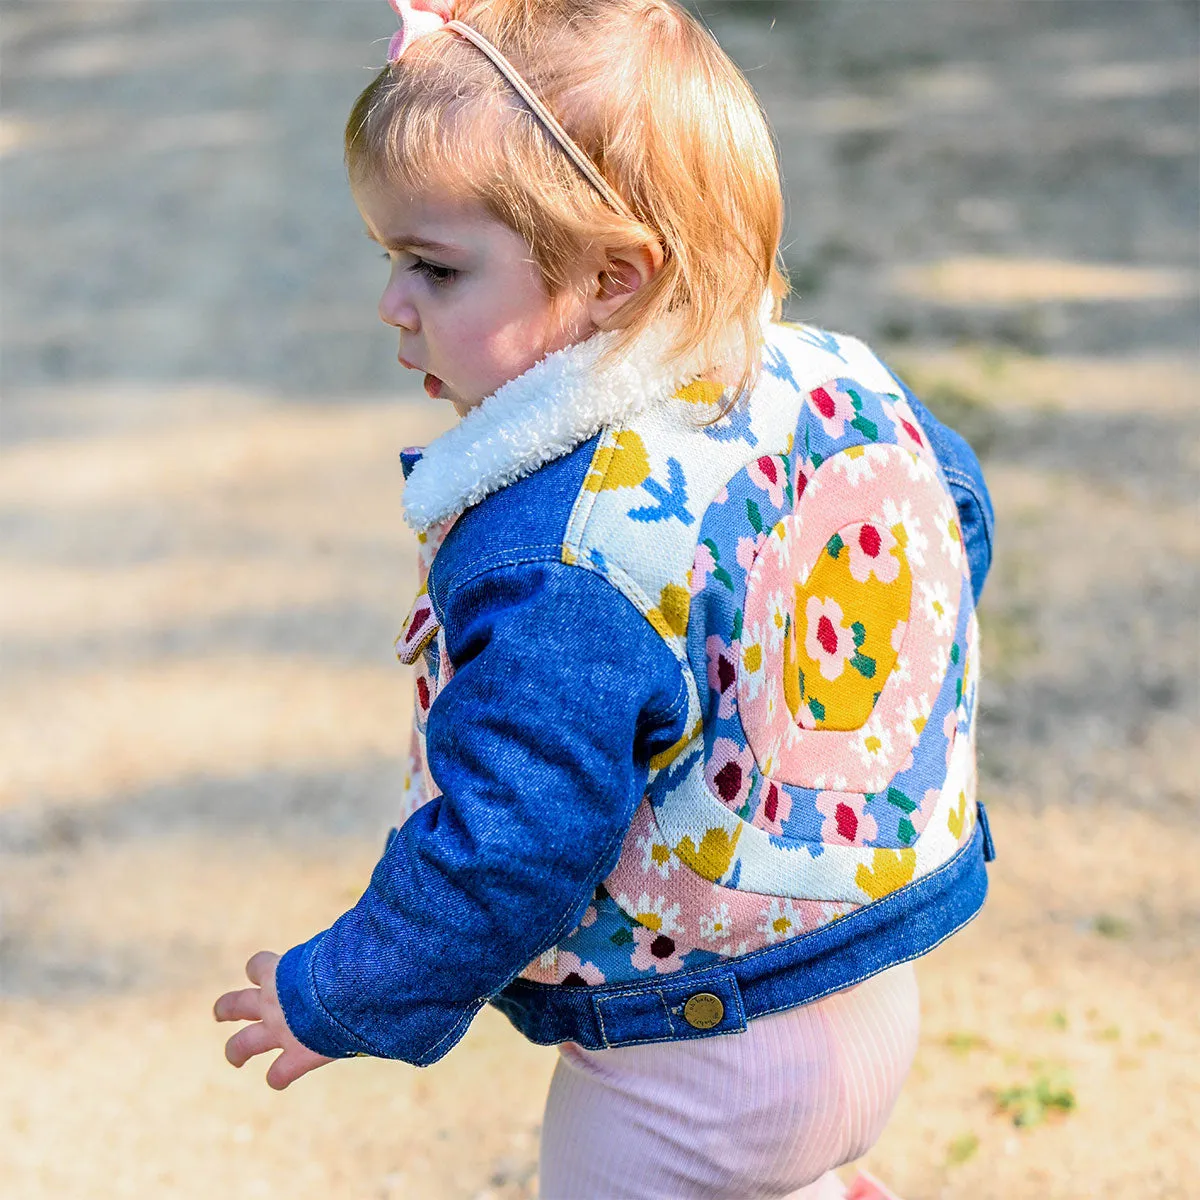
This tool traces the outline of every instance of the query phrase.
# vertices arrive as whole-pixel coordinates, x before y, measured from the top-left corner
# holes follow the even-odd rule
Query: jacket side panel
[[[977,632],[954,508],[936,458],[890,372],[862,343],[802,328],[777,331],[766,349],[763,380],[749,403],[714,424],[700,424],[712,393],[700,384],[601,437],[567,530],[563,557],[598,572],[619,586],[688,665],[688,733],[656,762],[617,868],[561,948],[599,980],[641,980],[744,954],[821,927],[942,867],[974,833],[973,706]],[[756,689],[747,654],[760,666],[767,656],[768,632],[727,628],[750,613],[700,613],[737,575],[743,592],[760,553],[796,506],[795,528],[784,541],[813,542],[807,552],[814,559],[831,533],[837,539],[837,474],[864,480],[861,517],[874,517],[870,534],[905,539],[919,578],[915,597],[902,597],[906,617],[878,635],[904,644],[882,692],[866,699],[875,723],[850,722],[844,734],[792,727],[821,724],[809,711],[784,713],[784,697]],[[748,746],[740,728],[721,736],[720,719],[739,721],[758,702],[751,725],[780,728],[779,744]],[[931,575],[921,554],[933,534],[937,568]],[[937,688],[903,686],[918,667]],[[525,974],[548,984],[563,979],[534,967]],[[824,486],[836,496],[827,514],[816,499]],[[880,711],[902,730],[896,739],[880,723]],[[722,647],[712,643],[723,617],[727,633]],[[727,678],[719,667],[722,650],[732,659]],[[914,493],[923,500],[916,514],[906,507]],[[754,487],[733,494],[738,475]],[[934,720],[939,737],[919,735]]]

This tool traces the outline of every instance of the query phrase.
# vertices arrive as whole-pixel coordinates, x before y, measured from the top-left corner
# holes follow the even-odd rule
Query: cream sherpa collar
[[[598,359],[617,335],[612,332],[597,333],[583,342],[548,355],[516,379],[506,383],[447,432],[428,445],[408,476],[403,500],[406,522],[419,533],[570,451],[610,424],[623,422],[697,378],[707,367],[701,351],[663,365],[671,330],[657,325],[642,334],[618,360],[601,366]]]

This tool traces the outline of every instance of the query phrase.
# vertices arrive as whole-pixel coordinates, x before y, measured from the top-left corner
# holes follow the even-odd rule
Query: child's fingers
[[[225,1056],[232,1065],[239,1068],[252,1057],[278,1047],[278,1040],[263,1023],[257,1022],[243,1028],[226,1042]]]
[[[249,979],[260,986],[273,985],[275,969],[280,956],[270,951],[263,950],[254,954],[246,964],[246,974]]]
[[[266,1083],[275,1090],[283,1090],[293,1082],[305,1074],[330,1060],[321,1057],[306,1051],[299,1052],[289,1049],[277,1057],[266,1072]]]
[[[214,1016],[217,1021],[260,1020],[262,1016],[262,994],[260,988],[254,987],[225,993],[217,999],[214,1005]]]

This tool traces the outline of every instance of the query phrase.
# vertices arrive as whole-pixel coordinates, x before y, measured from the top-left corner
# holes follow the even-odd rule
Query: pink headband
[[[571,160],[582,175],[614,210],[635,222],[637,218],[626,203],[604,178],[592,160],[570,136],[513,65],[490,41],[475,29],[459,21],[448,19],[450,0],[388,0],[400,19],[401,27],[391,39],[388,49],[388,63],[393,66],[414,42],[429,34],[443,29],[451,31],[468,40],[492,62]]]

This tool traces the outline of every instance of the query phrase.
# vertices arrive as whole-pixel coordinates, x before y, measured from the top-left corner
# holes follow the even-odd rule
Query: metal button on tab
[[[683,1015],[686,1022],[694,1028],[704,1030],[713,1028],[720,1023],[724,1015],[724,1005],[718,997],[710,993],[702,992],[691,996],[684,1004]]]

